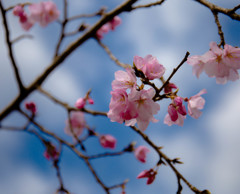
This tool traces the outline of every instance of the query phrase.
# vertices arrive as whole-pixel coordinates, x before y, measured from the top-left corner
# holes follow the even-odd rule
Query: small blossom
[[[55,146],[48,142],[46,145],[46,150],[43,155],[44,155],[45,158],[49,160],[51,159],[53,160],[57,160],[59,156],[59,152],[57,150]]]
[[[157,59],[151,55],[148,55],[143,58],[138,56],[134,56],[134,64],[138,70],[140,70],[145,74],[148,79],[152,80],[156,78],[161,78],[165,72],[165,68],[160,64],[159,63]]]
[[[36,114],[37,110],[36,105],[34,102],[29,102],[25,103],[25,108],[28,110],[32,112],[32,114]]]
[[[200,110],[203,109],[203,108],[205,104],[205,100],[200,96],[203,94],[207,93],[206,89],[201,90],[198,94],[197,94],[189,98],[188,103],[188,114],[192,117],[196,119],[200,117],[202,113]]]
[[[118,89],[122,89],[126,90],[127,89],[131,89],[136,87],[136,82],[137,80],[135,75],[132,69],[127,68],[126,71],[122,71],[120,70],[116,72],[115,73],[115,79],[112,83],[112,88],[113,90]]]
[[[145,170],[140,173],[137,177],[138,179],[143,178],[147,178],[147,183],[148,185],[152,183],[153,183],[154,179],[155,181],[155,177],[157,173],[157,172],[152,169],[148,170]]]
[[[164,88],[164,93],[168,93],[172,92],[172,89],[177,89],[177,86],[173,83],[168,83]]]
[[[116,30],[114,29],[122,23],[122,22],[121,18],[119,16],[115,16],[109,23],[111,30]]]
[[[136,148],[134,152],[136,158],[140,161],[144,163],[146,162],[146,156],[149,151],[150,151],[147,147],[143,146],[140,146]]]
[[[50,23],[58,19],[60,13],[55,3],[51,1],[44,1],[46,2],[42,2],[29,5],[30,15],[29,17],[35,22],[39,22],[39,24],[43,27],[47,26]]]
[[[106,134],[108,135],[101,135],[99,138],[100,144],[105,148],[107,148],[114,149],[116,145],[117,140],[112,135]]]
[[[94,100],[92,98],[88,97],[87,99],[88,103],[92,105],[93,103],[94,105]]]
[[[22,15],[24,12],[23,6],[19,5],[18,5],[14,7],[13,10],[13,15],[18,16]]]
[[[240,69],[240,48],[237,48],[227,44],[224,45],[223,56],[223,60],[225,64],[226,62],[226,65],[232,68],[236,69]]]
[[[86,99],[84,98],[80,98],[76,101],[75,106],[76,108],[81,109],[85,107],[86,103]]]
[[[66,122],[65,130],[64,128],[66,134],[67,134],[74,137],[77,136],[77,137],[81,135],[83,131],[86,126],[86,122],[84,116],[85,115],[81,112],[77,111],[72,111],[70,115],[70,120],[69,118]]]

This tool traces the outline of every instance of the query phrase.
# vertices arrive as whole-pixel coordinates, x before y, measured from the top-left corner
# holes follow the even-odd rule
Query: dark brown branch
[[[145,8],[155,6],[160,5],[165,2],[165,0],[161,0],[156,2],[143,5],[140,5],[132,7],[132,9]]]
[[[1,13],[3,20],[3,26],[4,26],[6,42],[8,51],[9,57],[11,61],[12,66],[14,70],[15,75],[19,89],[19,91],[20,93],[25,90],[24,85],[23,87],[22,79],[21,79],[17,65],[15,61],[15,59],[13,55],[12,44],[10,40],[10,34],[8,25],[6,16],[6,12],[3,7],[1,0],[0,3],[0,7]]]
[[[240,21],[240,15],[235,13],[236,10],[239,9],[240,5],[237,6],[232,9],[229,9],[223,8],[214,4],[209,2],[210,1],[204,0],[193,0],[207,7],[212,11],[213,11],[224,14],[235,20],[236,20]]]
[[[220,37],[221,42],[220,42],[219,46],[220,46],[224,47],[225,43],[224,36],[224,34],[222,30],[222,26],[221,25],[218,17],[218,13],[214,11],[211,12],[213,13],[215,20],[215,22],[218,28],[218,33]]]
[[[133,4],[138,0],[128,0],[113,10],[107,13],[94,25],[90,28],[78,39],[67,47],[65,51],[62,52],[59,56],[55,57],[53,61],[44,72],[31,83],[29,87],[28,87],[7,106],[5,108],[0,114],[0,121],[4,119],[10,112],[17,109],[19,105],[22,101],[24,99],[39,86],[42,84],[52,71],[56,69],[72,52],[90,38],[95,36],[97,30],[104,24],[109,21],[115,16],[125,11],[130,11],[131,9],[132,4]]]
[[[100,41],[101,40],[96,39],[98,43],[106,52],[109,56],[111,60],[112,60],[119,66],[124,68],[131,67],[129,65],[121,63],[112,53],[108,47]]]

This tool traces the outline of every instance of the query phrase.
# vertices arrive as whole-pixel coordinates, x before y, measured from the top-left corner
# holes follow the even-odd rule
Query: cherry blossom
[[[177,112],[178,117],[176,121],[172,121],[172,120],[169,114],[166,115],[164,119],[164,124],[168,124],[166,125],[170,126],[174,124],[181,126],[183,126],[184,122],[184,119],[186,119],[186,116],[184,116],[181,114]]]
[[[192,117],[196,119],[200,117],[202,113],[200,110],[203,109],[203,108],[205,104],[205,100],[200,96],[202,95],[206,93],[207,93],[206,89],[201,90],[198,94],[197,94],[189,98],[188,103],[188,114]]]
[[[136,82],[137,80],[133,70],[128,68],[127,67],[126,71],[118,70],[120,71],[115,72],[115,79],[112,83],[112,88],[113,90],[118,89],[123,89],[125,90],[129,88],[130,89],[132,89],[136,87]]]
[[[46,144],[46,150],[43,154],[46,159],[51,160],[49,159],[56,160],[57,160],[59,156],[59,153],[55,146],[49,142]]]
[[[138,115],[137,117],[130,122],[129,121],[128,125],[132,125],[137,122],[139,129],[143,131],[146,130],[147,126],[149,125],[150,121],[155,122],[159,121],[157,120],[152,116],[156,114],[157,114],[160,109],[160,105],[152,100],[155,94],[155,90],[152,88],[151,88],[147,90],[142,89],[144,90],[137,91],[136,89],[133,89],[129,95],[129,101],[134,103],[135,104]]]
[[[60,14],[59,10],[58,10],[56,5],[54,2],[50,1],[44,1],[46,2],[42,2],[29,5],[30,15],[29,17],[35,22],[39,22],[39,24],[43,27],[47,26],[50,23],[58,19]]]
[[[19,17],[19,21],[23,29],[27,31],[34,25],[34,21],[31,20],[25,12],[23,8],[23,6],[19,5],[18,5],[14,7],[13,10],[13,15],[17,16]]]
[[[157,172],[152,169],[148,170],[145,170],[140,173],[137,177],[138,179],[143,178],[147,178],[147,183],[148,185],[152,183],[153,183],[154,179],[155,181],[155,177],[157,173]]]
[[[97,30],[96,35],[98,39],[102,39],[103,38],[104,34],[106,34],[111,30],[115,30],[116,27],[121,24],[121,18],[117,16],[115,16],[112,20],[103,25],[102,27]]]
[[[107,148],[114,149],[116,145],[117,140],[116,139],[116,138],[111,135],[107,134],[105,135],[100,135],[99,138],[100,144],[105,148]]]
[[[64,128],[66,134],[67,134],[74,137],[77,136],[77,137],[81,135],[83,131],[86,126],[86,122],[84,116],[85,115],[81,112],[77,111],[72,111],[70,115],[70,120],[69,118],[66,122],[65,130]]]
[[[194,74],[198,77],[204,71],[210,77],[216,77],[216,82],[219,84],[225,84],[228,80],[233,81],[239,79],[239,75],[237,70],[240,68],[240,61],[239,63],[240,55],[240,49],[231,46],[226,44],[223,49],[219,48],[216,42],[211,42],[210,45],[210,50],[203,55],[201,56],[193,56],[188,58],[187,62],[191,65],[193,66],[193,74]]]
[[[112,97],[110,103],[109,107],[109,111],[107,114],[107,115],[113,123],[114,122],[122,123],[126,120],[130,120],[136,118],[138,115],[136,107],[134,103],[128,100],[128,95],[125,90],[119,89],[118,89],[111,92]]]
[[[164,88],[164,93],[168,93],[172,92],[172,89],[177,89],[178,87],[173,83],[168,83]]]
[[[147,154],[150,150],[145,146],[140,146],[136,148],[134,152],[136,158],[141,162],[145,163],[146,161],[146,156]]]
[[[146,76],[149,80],[152,80],[156,78],[161,78],[165,72],[165,68],[160,64],[159,63],[157,59],[151,55],[148,55],[143,58],[138,56],[134,56],[134,64],[138,70],[141,70]]]

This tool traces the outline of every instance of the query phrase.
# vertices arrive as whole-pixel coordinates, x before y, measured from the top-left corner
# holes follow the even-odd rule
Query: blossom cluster
[[[23,5],[18,5],[13,8],[13,13],[14,15],[19,17],[19,21],[23,29],[27,31],[36,23],[38,23],[43,27],[47,26],[50,23],[58,19],[60,14],[60,13],[55,3],[51,1],[46,1],[44,2],[34,3],[28,6],[30,14],[28,15],[25,11]]]
[[[115,79],[112,83],[112,87],[113,91],[111,91],[112,98],[109,107],[110,108],[108,114],[107,114],[111,121],[121,123],[125,122],[125,125],[129,126],[133,126],[137,123],[139,128],[143,131],[146,129],[150,122],[150,121],[154,122],[158,121],[152,116],[157,114],[160,109],[160,105],[152,100],[155,95],[155,91],[153,88],[147,89],[142,88],[137,85],[137,78],[133,69],[127,68],[126,71],[120,71],[115,72]],[[156,78],[161,78],[165,71],[164,65],[159,64],[156,58],[148,54],[145,58],[143,58],[136,56],[134,58],[134,65],[140,72],[144,73],[148,79],[152,80]]]
[[[200,74],[204,71],[210,77],[216,77],[216,83],[221,84],[225,84],[228,80],[233,81],[239,79],[239,75],[237,70],[240,69],[240,48],[237,48],[227,44],[224,45],[224,49],[220,48],[217,44],[216,42],[211,42],[210,45],[210,50],[208,51],[204,54],[200,56],[201,55],[196,55],[188,58],[187,63],[193,66],[193,74],[197,76],[199,78]]]

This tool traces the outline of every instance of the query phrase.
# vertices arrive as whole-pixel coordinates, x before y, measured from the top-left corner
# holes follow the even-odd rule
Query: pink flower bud
[[[18,5],[14,7],[13,10],[13,15],[18,16],[19,16],[24,13],[24,10],[22,6],[20,5]]]
[[[135,155],[137,159],[141,162],[145,163],[146,161],[146,155],[150,150],[146,147],[144,146],[140,146],[136,148],[134,152]]]
[[[121,24],[122,22],[121,18],[117,16],[116,16],[109,22],[111,30],[114,30],[117,26]]]
[[[94,104],[94,100],[92,98],[88,97],[88,99],[87,99],[89,104]]]
[[[116,141],[117,141],[113,136],[106,134],[108,135],[101,135],[99,138],[100,144],[105,148],[107,148],[114,149],[116,145]]]
[[[56,147],[49,142],[46,144],[46,150],[43,155],[44,155],[45,158],[49,160],[51,159],[53,160],[57,160],[59,156],[59,152],[57,151]]]
[[[155,179],[155,175],[158,173],[152,169],[148,170],[145,170],[140,173],[137,177],[138,179],[143,178],[147,178],[147,184],[151,184]]]
[[[168,93],[172,92],[172,89],[177,89],[177,86],[173,83],[168,83],[164,88],[164,93]]]
[[[36,108],[36,104],[33,102],[28,102],[26,103],[25,104],[25,108],[30,111],[33,113],[31,114],[36,114],[37,110]]]

